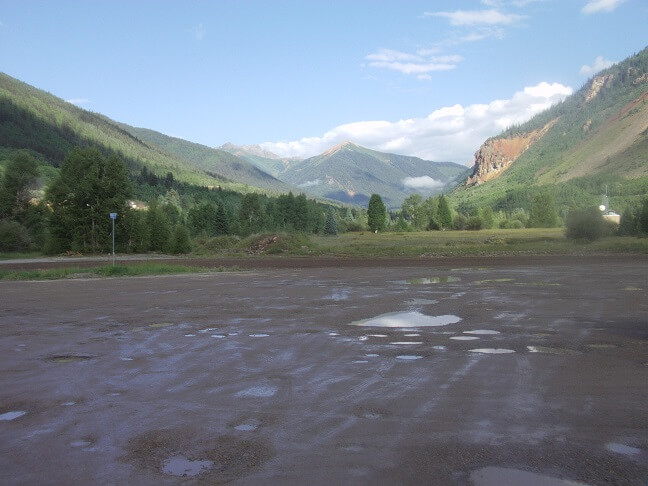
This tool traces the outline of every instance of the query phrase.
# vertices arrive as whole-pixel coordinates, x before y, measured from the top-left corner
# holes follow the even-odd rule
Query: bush
[[[605,235],[610,233],[610,229],[603,218],[601,212],[598,208],[584,208],[582,209],[572,209],[569,213],[566,222],[566,237],[572,239],[584,239],[590,241],[594,241]]]
[[[467,218],[462,214],[461,213],[457,213],[453,221],[453,228],[456,230],[464,230],[466,227],[467,222]]]
[[[483,222],[480,216],[472,216],[467,220],[466,225],[466,229],[469,230],[481,230],[483,226]]]
[[[5,252],[16,252],[29,250],[28,249],[31,242],[27,230],[22,225],[14,221],[0,221],[0,251]]]
[[[512,219],[507,219],[500,222],[499,227],[502,229],[517,229],[524,228],[524,225],[520,220],[516,219],[510,220]]]

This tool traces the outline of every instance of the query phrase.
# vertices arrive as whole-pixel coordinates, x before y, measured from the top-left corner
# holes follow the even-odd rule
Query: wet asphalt
[[[645,259],[583,260],[490,266],[488,259],[437,264],[249,270],[240,272],[177,276],[0,283],[0,484],[369,484],[503,484],[505,478],[534,478],[554,484],[567,480],[588,484],[643,484],[648,478],[648,266]]]

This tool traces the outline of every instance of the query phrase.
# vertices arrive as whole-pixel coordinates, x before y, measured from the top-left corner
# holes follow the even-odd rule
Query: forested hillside
[[[476,165],[467,183],[457,188],[451,196],[456,207],[467,208],[488,205],[497,210],[529,209],[535,195],[542,192],[550,193],[563,210],[576,205],[589,204],[597,205],[607,187],[611,205],[621,212],[627,205],[637,203],[648,191],[648,48],[635,55],[597,74],[579,90],[559,104],[554,106],[521,125],[512,127],[498,136],[486,141],[476,156]]]

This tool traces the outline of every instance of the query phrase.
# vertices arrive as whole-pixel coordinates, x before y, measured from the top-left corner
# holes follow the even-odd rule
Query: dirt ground
[[[539,484],[642,485],[648,480],[648,258],[635,257],[356,261],[334,260],[266,264],[241,272],[172,276],[58,281],[0,282],[0,485],[118,484],[368,484]]]

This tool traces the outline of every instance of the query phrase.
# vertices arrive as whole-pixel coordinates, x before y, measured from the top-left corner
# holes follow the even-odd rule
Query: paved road
[[[507,479],[517,483],[562,484],[565,479],[586,484],[643,484],[648,475],[648,265],[640,259],[558,261],[543,259],[511,264],[468,261],[471,267],[420,261],[406,266],[394,265],[261,270],[203,275],[40,282],[0,282],[0,484],[178,484],[211,484],[230,481],[234,484],[500,484]],[[499,355],[477,351],[497,349]]]

